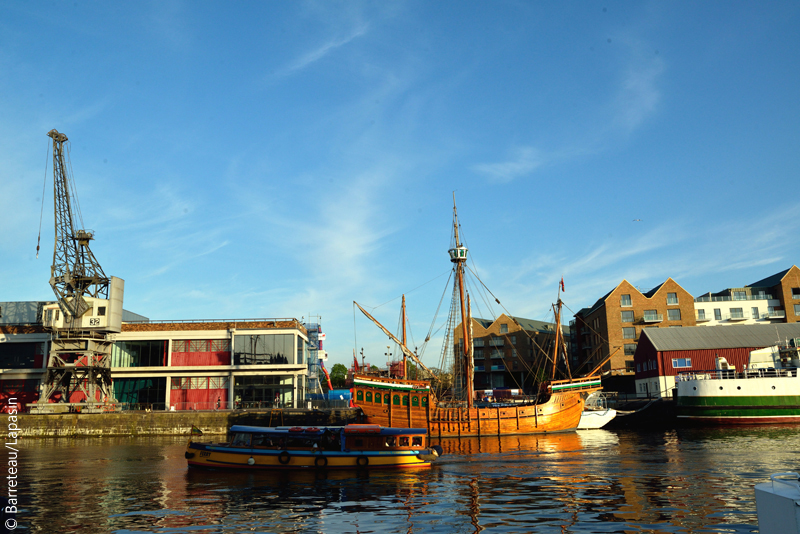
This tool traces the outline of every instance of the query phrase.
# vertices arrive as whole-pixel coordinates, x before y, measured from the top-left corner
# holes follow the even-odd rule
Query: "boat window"
[[[396,405],[400,405],[400,400],[399,395],[394,395],[393,400],[393,404]]]
[[[413,396],[412,399],[412,406],[414,407],[418,407],[419,405],[419,397],[417,396]]]
[[[412,439],[412,446],[422,446],[422,437],[420,436],[414,436]]]
[[[405,436],[403,436],[399,438],[399,445],[402,447],[407,447],[409,444],[409,437]]]
[[[254,447],[272,447],[273,443],[271,439],[266,435],[258,434],[253,435],[252,442]]]
[[[359,390],[356,393],[356,397],[357,401],[363,401],[363,391]]]
[[[402,398],[402,405],[404,406],[408,406],[408,395],[404,395]]]
[[[373,401],[373,397],[372,392],[366,392],[366,402],[371,402]]]
[[[428,405],[428,400],[427,396],[423,396],[421,399],[422,406],[425,407]]]
[[[231,447],[248,447],[250,444],[251,434],[247,433],[236,433],[231,443]]]
[[[385,446],[388,447],[395,447],[396,445],[396,440],[395,436],[387,436],[385,442]]]

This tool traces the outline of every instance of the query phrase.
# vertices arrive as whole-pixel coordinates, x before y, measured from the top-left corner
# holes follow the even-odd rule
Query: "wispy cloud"
[[[508,183],[518,178],[526,176],[532,173],[544,163],[544,158],[540,151],[532,147],[522,147],[514,150],[511,158],[506,161],[494,163],[480,164],[473,166],[473,170],[488,177],[493,183]]]
[[[286,77],[304,69],[322,59],[353,40],[366,34],[369,28],[369,24],[365,23],[357,27],[347,35],[343,37],[335,37],[320,45],[314,49],[300,56],[287,66],[274,73],[278,77]]]
[[[657,83],[664,69],[663,62],[656,57],[644,62],[638,62],[634,65],[629,66],[621,85],[615,104],[616,124],[628,132],[635,130],[644,122],[655,113],[661,98],[661,92]]]

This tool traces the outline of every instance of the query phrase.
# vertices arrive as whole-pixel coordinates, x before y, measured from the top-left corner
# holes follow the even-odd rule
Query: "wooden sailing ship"
[[[430,380],[410,380],[404,374],[402,378],[377,377],[364,374],[355,374],[353,378],[353,398],[355,405],[361,408],[368,423],[390,427],[413,428],[427,428],[429,435],[441,438],[457,437],[494,436],[571,431],[577,428],[587,395],[601,388],[599,375],[575,379],[555,380],[556,358],[552,357],[552,376],[541,387],[535,401],[530,403],[476,406],[474,400],[473,374],[474,370],[471,315],[469,297],[465,296],[464,279],[467,250],[459,240],[459,227],[456,208],[454,202],[453,245],[449,252],[455,275],[454,294],[458,295],[461,318],[458,337],[467,341],[456,344],[455,367],[459,371],[457,378],[464,393],[462,400],[438,399]],[[410,358],[431,377],[435,376],[405,344],[405,339],[399,340],[356,302],[361,311],[398,344],[405,358]],[[560,325],[561,301],[559,297],[556,312],[555,347],[564,346]]]

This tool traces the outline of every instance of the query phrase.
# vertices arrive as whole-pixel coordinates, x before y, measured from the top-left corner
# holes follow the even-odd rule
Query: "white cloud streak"
[[[280,78],[288,76],[302,70],[319,61],[343,46],[360,37],[366,34],[369,28],[369,24],[361,24],[346,36],[333,38],[314,49],[302,55],[286,67],[276,72],[275,75]]]

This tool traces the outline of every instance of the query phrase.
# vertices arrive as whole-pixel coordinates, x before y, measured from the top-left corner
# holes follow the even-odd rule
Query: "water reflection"
[[[29,441],[23,452],[20,485],[25,511],[19,515],[20,525],[43,532],[419,532],[699,532],[752,532],[756,522],[752,485],[766,480],[770,473],[795,469],[795,452],[800,445],[798,428],[692,429],[650,433],[594,431],[536,436],[512,436],[441,441],[446,453],[438,465],[424,470],[353,472],[237,472],[188,470],[183,455],[184,439],[160,438]]]

